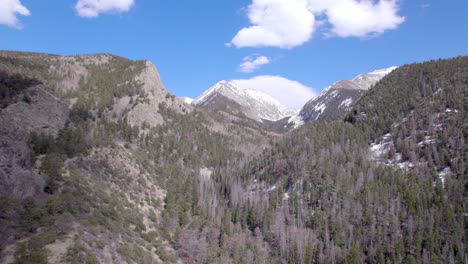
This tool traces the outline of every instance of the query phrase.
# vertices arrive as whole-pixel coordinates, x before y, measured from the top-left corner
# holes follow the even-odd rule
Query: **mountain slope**
[[[455,59],[434,61],[402,67],[380,82],[363,97],[346,117],[347,121],[358,126],[367,133],[374,144],[374,149],[378,150],[376,157],[385,163],[397,163],[401,166],[418,167],[422,170],[442,171],[448,170],[458,175],[466,173],[466,163],[465,159],[467,134],[462,131],[467,129],[468,121],[466,113],[466,107],[468,103],[468,57],[460,57]],[[399,103],[388,104],[388,99]]]
[[[0,128],[0,144],[9,148],[0,152],[0,204],[0,263],[318,263],[462,263],[467,258],[464,238],[466,169],[466,102],[468,87],[468,61],[467,57],[405,66],[394,71],[368,91],[343,121],[310,122],[289,133],[278,135],[263,130],[261,124],[240,114],[234,116],[227,111],[213,111],[189,106],[169,94],[151,99],[152,91],[141,92],[141,82],[134,83],[144,68],[140,63],[109,55],[113,59],[103,64],[98,54],[89,57],[94,63],[87,65],[77,57],[72,64],[61,64],[71,58],[38,54],[11,53],[0,57],[0,66],[7,74],[0,73],[0,120],[7,125]],[[127,115],[138,104],[152,116],[158,114],[163,122],[136,121]],[[240,104],[224,96],[213,97],[221,106],[239,109]],[[15,186],[24,192],[13,192],[8,185],[13,177],[24,179]],[[401,162],[414,165],[402,168],[390,161],[399,156]],[[85,67],[87,77],[74,78],[85,72],[80,67],[67,71],[72,65]],[[28,175],[11,173],[11,169],[27,171]],[[152,100],[161,102],[154,109]],[[156,81],[151,87],[161,87]]]
[[[352,108],[352,107],[369,88],[397,67],[391,67],[386,69],[377,70],[370,73],[362,74],[350,80],[345,80],[339,81],[330,86],[317,96],[305,104],[298,115],[298,116],[302,121],[307,122],[325,120],[335,120],[341,117]]]
[[[155,234],[149,232],[157,229],[160,207],[152,202],[159,200],[161,205],[166,193],[142,165],[132,149],[144,133],[171,121],[162,111],[172,111],[176,114],[183,115],[191,112],[191,108],[169,94],[160,81],[156,68],[148,61],[133,61],[110,54],[79,56],[61,56],[32,53],[0,51],[0,119],[2,123],[0,137],[0,229],[0,263],[11,263],[14,257],[16,263],[59,263],[68,262],[83,263],[98,259],[102,263],[119,262],[157,262],[169,257],[171,247],[157,246],[160,253],[156,254],[124,242],[139,239],[139,244],[150,243],[141,241],[141,235],[146,233],[148,241]],[[97,248],[86,241],[99,241],[106,246]],[[138,255],[129,255],[126,246],[138,250]],[[124,243],[110,243],[121,238]],[[126,197],[126,193],[132,193],[132,197]],[[129,225],[138,225],[133,230]],[[142,198],[151,196],[153,200]]]
[[[260,122],[263,120],[275,121],[294,114],[294,112],[281,104],[270,96],[261,92],[249,89],[244,89],[225,81],[220,81],[202,94],[192,102],[192,104],[203,107],[218,108],[218,109],[229,108],[230,111],[243,114],[248,117]]]
[[[253,186],[246,202],[270,200],[270,204],[258,202],[252,210],[255,217],[250,223],[253,229],[260,225],[264,235],[270,239],[273,251],[293,263],[325,263],[329,262],[346,263],[426,263],[437,262],[463,263],[467,257],[464,233],[466,226],[467,125],[468,121],[466,113],[468,86],[468,57],[457,58],[403,66],[395,70],[369,90],[346,117],[346,121],[314,122],[306,124],[286,135],[247,166],[243,177],[245,186]],[[277,243],[277,241],[296,241],[293,243]]]

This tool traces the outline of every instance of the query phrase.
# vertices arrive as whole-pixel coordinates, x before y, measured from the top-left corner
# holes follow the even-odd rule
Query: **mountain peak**
[[[223,99],[227,99],[234,102],[239,105],[240,109],[237,109],[247,116],[255,120],[260,121],[265,120],[276,121],[289,116],[294,115],[294,111],[283,105],[275,99],[265,93],[251,89],[242,88],[228,81],[222,80],[217,83],[207,90],[192,102],[193,104],[199,106],[208,107],[222,104],[226,104]]]

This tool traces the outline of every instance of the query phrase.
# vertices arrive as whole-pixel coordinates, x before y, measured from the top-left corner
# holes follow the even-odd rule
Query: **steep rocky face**
[[[162,83],[160,77],[159,73],[154,65],[150,61],[145,61],[145,68],[136,78],[137,82],[142,83],[142,89],[146,96],[142,103],[138,104],[129,111],[127,115],[129,123],[132,125],[141,125],[144,123],[153,126],[158,125],[164,122],[162,117],[158,112],[160,103],[164,103],[169,107],[180,113],[191,111],[190,107],[184,104],[184,100],[175,97],[169,93]]]
[[[262,120],[276,121],[294,114],[292,110],[283,105],[268,95],[254,90],[244,89],[226,81],[221,81],[206,91],[191,103],[202,107],[216,108],[217,109],[227,108],[231,111],[242,114],[254,120],[262,122]]]
[[[0,109],[0,123],[2,124],[0,128],[0,168],[0,193],[12,195],[14,197],[25,197],[42,193],[47,176],[38,174],[33,168],[33,162],[28,144],[29,135],[32,131],[37,134],[56,135],[60,129],[64,127],[69,115],[69,107],[65,102],[49,92],[41,85],[23,87],[15,86],[17,92],[6,107]],[[4,81],[9,75],[1,79],[3,92],[7,88]]]
[[[154,126],[163,123],[163,117],[158,113],[159,103],[163,102],[168,92],[161,83],[159,74],[153,64],[147,61],[145,63],[145,67],[143,70],[136,78],[142,85],[142,89],[147,96],[148,100],[141,104],[137,104],[135,107],[131,108],[127,115],[129,123],[133,125],[140,125],[144,123],[147,123]]]
[[[307,122],[323,120],[335,120],[343,116],[346,112],[350,110],[353,106],[369,88],[380,80],[397,67],[391,67],[384,69],[378,70],[368,73],[359,75],[351,80],[342,80],[335,83],[323,91],[320,95],[306,103],[299,113],[299,117],[302,121]]]

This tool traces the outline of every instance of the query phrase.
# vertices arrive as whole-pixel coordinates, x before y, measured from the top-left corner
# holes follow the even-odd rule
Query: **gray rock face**
[[[0,192],[3,194],[13,195],[14,197],[23,198],[37,194],[41,192],[45,183],[45,179],[33,171],[32,168],[31,154],[27,142],[28,135],[24,129],[20,127],[11,120],[0,115],[0,121],[3,125],[0,129],[0,180],[3,184],[0,184]]]
[[[7,194],[11,194],[12,196],[22,198],[42,193],[42,190],[45,184],[45,178],[34,171],[31,156],[31,152],[28,145],[29,133],[33,131],[40,134],[50,134],[55,135],[65,124],[68,118],[69,110],[68,105],[45,90],[40,86],[35,86],[25,90],[30,99],[28,104],[21,100],[5,108],[0,110],[0,145],[0,187],[0,193]]]
[[[39,85],[29,88],[26,92],[29,98],[29,103],[20,100],[20,101],[14,104],[10,105],[6,108],[1,110],[0,116],[5,116],[12,120],[26,131],[29,132],[34,131],[38,133],[50,134],[55,135],[65,124],[68,118],[69,112],[69,108],[68,104],[51,93]]]
[[[138,125],[140,126],[144,123],[153,127],[161,124],[164,122],[163,118],[159,112],[158,113],[160,103],[164,103],[173,110],[179,113],[186,113],[191,111],[192,107],[184,103],[183,99],[172,96],[167,90],[161,81],[159,73],[154,64],[146,60],[145,64],[145,68],[142,73],[136,77],[136,81],[142,84],[142,87],[146,95],[142,102],[132,107],[125,97],[121,100],[117,101],[113,108],[120,109],[128,109],[128,112],[126,116],[128,121],[131,125]]]

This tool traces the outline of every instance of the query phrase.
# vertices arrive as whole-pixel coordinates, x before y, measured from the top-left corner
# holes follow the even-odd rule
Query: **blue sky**
[[[351,78],[358,74],[391,66],[468,54],[468,0],[443,1],[427,0],[375,0],[371,1],[345,0],[247,0],[231,1],[209,0],[99,0],[51,0],[47,1],[27,0],[0,0],[0,49],[41,52],[65,55],[101,53],[112,53],[133,59],[148,59],[156,65],[168,90],[178,96],[196,97],[219,80],[242,80],[245,85],[268,93],[289,106],[297,108],[315,94],[337,80]]]

